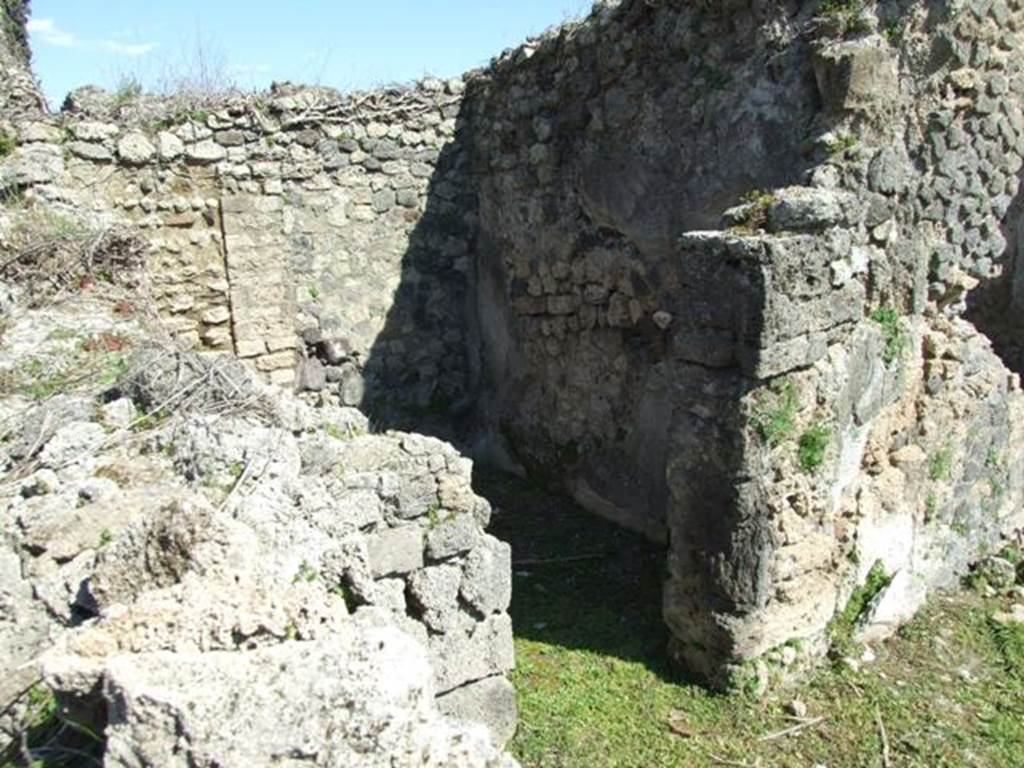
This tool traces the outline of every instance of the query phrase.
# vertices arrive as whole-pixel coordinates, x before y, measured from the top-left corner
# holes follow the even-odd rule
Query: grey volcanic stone
[[[443,560],[471,550],[480,539],[479,527],[473,515],[466,513],[455,515],[448,518],[442,510],[440,520],[427,535],[427,556],[433,560]]]
[[[487,727],[498,745],[504,745],[515,735],[518,715],[515,689],[507,679],[497,676],[478,681],[455,689],[438,697],[438,707],[443,714],[458,719],[484,723]]]
[[[422,567],[424,562],[423,551],[423,531],[417,526],[405,526],[386,530],[369,537],[367,541],[368,556],[371,573],[376,577],[397,574],[409,573]]]
[[[255,768],[277,766],[285,756],[302,756],[304,763],[315,766],[437,766],[500,766],[502,759],[483,731],[457,730],[434,715],[430,670],[421,647],[398,631],[371,627],[342,641],[290,643],[256,651],[195,654],[152,653],[121,657],[108,663],[103,692],[110,703],[105,764],[111,768],[176,767],[211,764]]]
[[[481,613],[486,615],[507,610],[512,596],[511,569],[511,546],[490,536],[484,536],[482,542],[470,552],[466,559],[459,593],[463,599]]]

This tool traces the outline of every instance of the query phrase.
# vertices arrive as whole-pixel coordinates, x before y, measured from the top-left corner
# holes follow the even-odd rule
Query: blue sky
[[[111,89],[125,76],[132,76],[152,90],[193,69],[197,48],[203,48],[215,72],[246,88],[261,88],[276,80],[317,83],[347,90],[415,79],[429,73],[447,77],[483,64],[503,49],[517,45],[529,35],[589,10],[591,0],[274,0],[33,0],[30,27],[35,70],[53,107],[58,107],[69,89],[92,82]]]

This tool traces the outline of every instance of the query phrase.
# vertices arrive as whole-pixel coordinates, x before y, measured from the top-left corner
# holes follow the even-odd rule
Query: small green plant
[[[906,345],[906,339],[903,332],[899,313],[893,308],[882,307],[878,309],[871,315],[871,319],[881,326],[885,341],[885,346],[883,352],[883,360],[888,365],[899,359],[902,355]]]
[[[832,655],[837,656],[848,655],[851,649],[853,633],[877,597],[888,587],[893,577],[887,573],[881,561],[876,561],[869,571],[863,583],[854,590],[842,612],[835,616],[829,624],[828,631],[832,644]]]
[[[826,153],[831,157],[839,156],[854,148],[859,144],[859,140],[855,136],[848,134],[842,134],[829,140],[825,144]]]
[[[431,531],[440,524],[439,512],[440,508],[436,502],[428,506],[426,513],[428,520],[428,527]]]
[[[4,132],[0,132],[0,158],[4,158],[11,154],[17,146],[16,140],[11,136]]]
[[[759,671],[757,662],[749,661],[738,665],[729,672],[727,690],[732,694],[752,701],[759,698],[758,694],[762,692],[762,676]]]
[[[995,446],[989,448],[986,453],[985,466],[990,469],[1001,469],[1003,466],[1003,461],[1002,454]]]
[[[347,440],[349,436],[339,425],[332,423],[325,423],[322,428],[325,434],[334,439],[341,441]]]
[[[0,764],[5,768],[24,765],[34,768],[62,768],[66,766],[99,764],[104,740],[90,728],[69,718],[62,709],[54,693],[42,683],[38,683],[23,694],[24,711],[17,720],[20,733],[20,748],[15,759],[9,749],[0,754]]]
[[[953,457],[951,448],[948,445],[933,453],[929,461],[928,472],[929,479],[936,482],[944,480],[948,478],[952,467],[952,461]]]
[[[154,429],[164,422],[169,418],[169,413],[166,409],[160,408],[148,413],[137,407],[135,417],[132,422],[131,429],[136,432],[144,432]]]
[[[109,529],[105,529],[101,532],[98,544],[98,548],[103,548],[110,544],[113,540],[113,535]]]
[[[815,422],[801,435],[798,445],[798,462],[805,473],[815,473],[824,463],[826,454],[832,439],[832,431],[825,423]]]
[[[25,207],[27,202],[25,196],[24,189],[16,184],[13,180],[5,176],[0,178],[0,206],[9,209],[20,209]]]
[[[774,194],[760,189],[754,189],[744,194],[739,202],[746,207],[743,221],[733,229],[741,232],[752,233],[767,227],[768,223],[768,212],[775,199]]]
[[[865,0],[824,0],[820,5],[818,11],[819,17],[832,20],[840,27],[840,31],[844,37],[869,33],[871,29],[863,13],[865,9]]]
[[[308,292],[309,296],[313,301],[317,301],[320,297],[320,292],[317,286],[313,285],[308,286]]]
[[[342,582],[330,588],[329,592],[341,598],[344,602],[349,612],[352,613],[359,607],[360,603],[352,589],[347,583]]]
[[[108,388],[114,385],[122,376],[128,372],[130,366],[127,360],[123,355],[117,354],[112,354],[107,356],[104,367],[98,383],[104,388]]]
[[[792,437],[795,433],[796,428],[795,423],[798,407],[798,399],[796,390],[792,381],[786,380],[778,389],[774,390],[772,401],[755,411],[752,417],[752,423],[761,437],[769,446],[776,447]]]
[[[889,43],[895,46],[899,46],[903,42],[906,31],[906,24],[901,20],[896,20],[887,24],[883,30],[883,35]]]
[[[299,567],[297,572],[292,581],[293,584],[304,582],[308,583],[316,580],[319,576],[318,571],[310,565],[307,561],[303,560]]]
[[[925,508],[929,519],[934,518],[938,509],[938,499],[937,494],[933,491],[929,491],[925,498]]]
[[[46,338],[51,341],[64,341],[74,339],[78,337],[78,333],[76,330],[61,326],[52,330]]]

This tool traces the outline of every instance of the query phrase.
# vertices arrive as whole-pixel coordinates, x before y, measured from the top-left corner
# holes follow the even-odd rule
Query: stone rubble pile
[[[471,490],[472,463],[440,440],[409,434],[367,434],[367,419],[353,408],[311,406],[287,392],[262,384],[239,362],[139,344],[125,377],[98,395],[65,395],[16,413],[3,448],[10,480],[3,487],[4,518],[0,644],[4,702],[13,700],[40,676],[82,720],[107,735],[105,765],[275,765],[286,756],[316,765],[513,765],[499,749],[515,730],[515,696],[504,674],[514,666],[509,606],[511,575],[510,548],[485,533],[491,507]],[[17,327],[39,321],[26,311]]]

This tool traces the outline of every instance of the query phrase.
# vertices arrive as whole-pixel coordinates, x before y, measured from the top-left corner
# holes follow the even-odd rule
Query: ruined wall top
[[[31,54],[26,27],[30,9],[29,0],[0,0],[0,117],[17,117],[44,113],[46,109],[45,100],[30,70]]]

